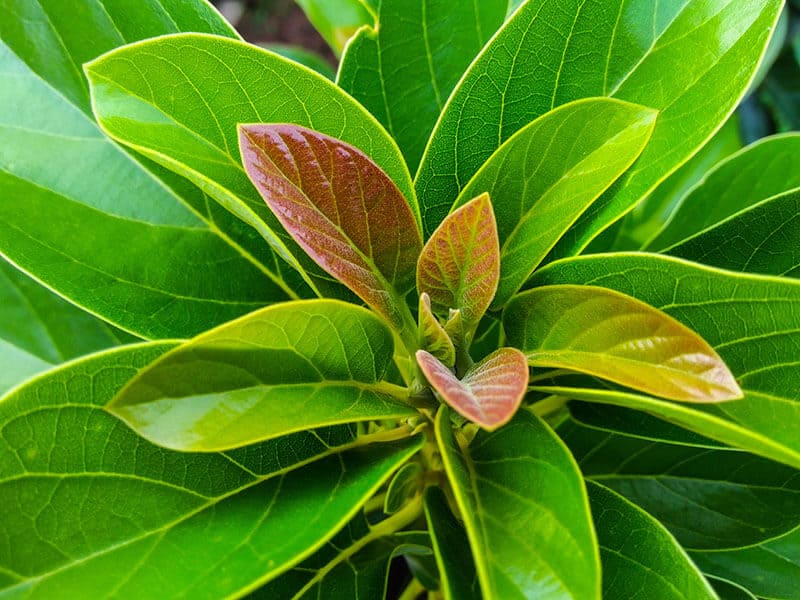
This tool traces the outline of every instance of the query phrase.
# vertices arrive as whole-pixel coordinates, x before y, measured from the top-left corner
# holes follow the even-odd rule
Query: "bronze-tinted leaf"
[[[418,225],[407,202],[390,178],[361,151],[341,141],[297,125],[279,124],[272,125],[255,124],[240,126],[240,142],[243,161],[248,174],[270,208],[299,245],[325,270],[346,285],[369,305],[400,329],[404,324],[398,308],[402,298],[413,286],[415,265],[422,244]]]
[[[495,295],[499,279],[500,261],[498,234],[493,211],[488,194],[482,194],[469,202],[446,218],[428,240],[419,258],[417,270],[417,285],[420,293],[429,293],[433,311],[446,313],[451,308],[460,309],[465,331],[469,337]]]
[[[553,285],[533,289],[517,296],[509,303],[504,314],[504,323],[509,342],[527,353],[529,365],[569,369],[603,378],[631,388],[668,399],[691,402],[713,402],[742,398],[742,393],[732,374],[717,353],[699,335],[668,315],[634,298],[605,288],[573,285]]]
[[[501,348],[488,356],[469,370],[461,381],[450,370],[431,354],[423,350],[417,352],[417,361],[422,371],[441,399],[464,417],[488,430],[493,430],[503,425],[513,417],[526,391],[528,379],[528,368],[525,355],[513,348]]]

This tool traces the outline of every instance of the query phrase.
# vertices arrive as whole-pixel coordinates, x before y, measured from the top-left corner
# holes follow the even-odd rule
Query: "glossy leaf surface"
[[[448,506],[446,497],[441,488],[432,486],[426,489],[424,499],[426,517],[440,574],[441,592],[445,600],[481,600],[481,594],[474,563],[470,551],[470,544],[463,526],[455,517]]]
[[[675,539],[659,522],[644,511],[607,488],[589,480],[587,488],[597,533],[603,572],[603,595],[607,598],[658,598],[662,600],[718,600],[709,584]]]
[[[509,304],[504,315],[504,322],[509,342],[524,351],[531,366],[571,369],[613,381],[619,384],[658,396],[685,402],[717,402],[741,397],[741,391],[732,375],[715,351],[702,338],[675,319],[632,297],[600,287],[567,285],[541,287],[522,293]]]
[[[462,416],[488,430],[494,430],[508,422],[514,415],[526,391],[528,378],[528,369],[525,356],[514,348],[501,348],[470,368],[460,381],[450,370],[431,354],[423,350],[419,350],[416,355],[418,364],[426,378],[436,391],[441,399]]]
[[[692,552],[692,557],[699,567],[706,572],[737,583],[763,598],[786,600],[800,600],[800,591],[797,584],[800,579],[800,529],[796,529],[787,534],[753,547],[729,551],[713,552]]]
[[[416,411],[397,399],[408,393],[403,388],[384,382],[393,352],[393,337],[377,317],[364,309],[328,299],[281,304],[258,311],[204,334],[174,350],[141,372],[106,408],[148,439],[166,447],[187,451],[219,451],[326,425],[416,415]]]
[[[347,286],[369,305],[400,329],[404,323],[397,306],[413,286],[415,266],[422,244],[414,217],[405,199],[390,179],[364,154],[354,147],[333,138],[302,127],[290,125],[246,125],[240,127],[240,147],[246,171],[266,203],[292,237],[316,263]]]
[[[375,24],[375,16],[363,0],[297,0],[297,4],[302,8],[309,20],[326,41],[337,56],[341,54],[348,41],[362,26]]]
[[[648,243],[646,249],[656,251],[664,250],[689,238],[766,199],[800,186],[800,171],[797,167],[797,158],[800,153],[800,133],[790,133],[764,138],[733,155],[719,164],[682,199],[675,212],[655,238]]]
[[[425,231],[433,230],[461,189],[499,145],[525,125],[555,107],[577,99],[596,96],[609,96],[661,110],[653,136],[644,153],[622,181],[579,219],[570,237],[557,247],[557,256],[573,253],[618,218],[699,148],[725,120],[747,87],[781,8],[780,0],[710,0],[703,2],[680,0],[665,6],[642,0],[631,3],[624,0],[594,3],[577,0],[548,0],[523,4],[472,64],[451,97],[433,133],[415,180],[424,217]]]
[[[326,58],[321,55],[300,46],[288,45],[277,43],[264,43],[260,46],[266,49],[307,67],[315,71],[321,75],[332,81],[335,79],[335,72],[333,68]]]
[[[378,18],[379,27],[364,27],[349,44],[339,69],[338,84],[374,114],[397,141],[411,170],[416,169],[431,131],[450,93],[468,65],[504,20],[506,9],[506,0],[425,0],[418,2],[403,0],[381,0]]]
[[[353,432],[344,427],[302,433],[225,454],[188,454],[163,450],[144,441],[101,409],[130,377],[173,344],[149,344],[107,352],[66,366],[19,388],[0,402],[0,464],[6,465],[0,478],[0,500],[6,509],[0,525],[0,538],[11,541],[0,548],[4,593],[10,597],[43,598],[84,596],[88,588],[93,594],[126,597],[221,596],[240,595],[310,554],[354,515],[359,506],[419,447],[418,439],[366,446],[367,440],[355,440]]]
[[[666,250],[671,255],[700,262],[707,265],[737,271],[800,278],[800,186],[794,190],[763,201],[688,239],[681,243]]]
[[[292,123],[320,131],[362,149],[390,175],[416,211],[410,177],[394,142],[369,113],[327,79],[286,59],[255,46],[219,37],[188,34],[158,38],[112,51],[87,65],[95,114],[103,129],[112,137],[193,181],[226,209],[253,228],[289,264],[305,273],[309,284],[335,294],[328,275],[307,258],[269,210],[245,174],[238,151],[237,123]],[[152,73],[143,79],[141,72]]]
[[[791,279],[739,274],[705,267],[677,259],[647,254],[610,254],[565,260],[547,267],[534,275],[531,283],[537,285],[570,284],[602,286],[630,295],[674,317],[704,338],[717,351],[736,378],[745,395],[743,400],[689,408],[653,400],[647,401],[648,410],[667,418],[703,435],[725,442],[735,443],[719,436],[724,430],[737,432],[740,447],[800,467],[800,439],[797,435],[800,413],[797,391],[800,380],[800,338],[797,333],[800,316],[800,282]]]
[[[429,352],[446,366],[451,368],[455,365],[456,356],[454,343],[431,310],[430,297],[424,291],[420,296],[418,317],[419,325],[419,347]]]
[[[463,517],[484,598],[527,598],[540,600],[555,598],[600,598],[600,570],[597,546],[582,478],[568,451],[541,420],[521,410],[509,425],[494,432],[480,432],[468,448],[459,445],[451,428],[447,409],[442,408],[436,418],[436,435],[446,472]]]
[[[81,44],[110,44],[118,33],[96,31],[108,17],[117,19],[130,12],[126,2],[95,14],[101,22],[86,21],[74,32],[65,25],[75,20],[74,14],[48,26],[46,16],[29,14],[46,9],[61,14],[71,11],[61,2],[15,3],[16,8],[33,19],[15,25],[35,29],[43,48],[32,48],[15,28],[14,19],[3,19],[0,47],[0,103],[4,108],[0,126],[0,251],[10,260],[80,306],[121,327],[145,337],[186,337],[275,301],[286,300],[291,293],[285,284],[279,283],[268,253],[243,249],[243,235],[233,242],[227,220],[206,209],[207,198],[196,188],[169,182],[169,187],[150,170],[107,139],[87,115],[88,103],[80,99],[85,92],[74,86],[70,74],[86,50]],[[57,43],[59,37],[70,40],[77,54],[71,54]],[[170,24],[170,32],[181,20],[162,15]],[[153,248],[170,248],[170,253],[153,254]],[[189,15],[194,2],[182,3]],[[103,185],[96,185],[98,173],[103,173]],[[132,26],[129,41],[138,39]],[[142,32],[159,32],[146,26]]]
[[[16,384],[59,363],[86,354],[136,339],[68,303],[4,261],[0,258],[0,365],[0,396]]]
[[[800,478],[797,470],[738,450],[712,449],[660,443],[587,428],[576,427],[559,431],[578,462],[584,475],[623,495],[655,518],[671,531],[686,549],[721,549],[751,545],[782,535],[796,527],[800,514]]]
[[[461,191],[455,205],[459,205],[479,193],[488,192],[495,210],[501,247],[501,275],[495,306],[501,306],[515,293],[561,237],[578,218],[634,161],[646,146],[656,122],[656,110],[607,98],[597,98],[570,103],[547,113],[518,131],[493,153]]]
[[[427,241],[419,257],[417,269],[417,285],[418,291],[429,295],[433,312],[446,315],[450,309],[460,309],[463,327],[468,331],[468,340],[494,297],[500,272],[500,258],[497,228],[489,194],[481,194],[447,217]]]

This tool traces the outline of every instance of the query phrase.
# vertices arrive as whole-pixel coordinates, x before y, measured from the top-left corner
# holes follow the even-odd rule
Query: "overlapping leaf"
[[[481,590],[484,598],[525,598],[541,600],[570,597],[586,599],[600,598],[600,570],[597,546],[582,478],[568,451],[542,421],[521,410],[510,424],[494,432],[480,432],[469,447],[459,446],[450,425],[448,411],[445,407],[437,416],[436,425],[437,440],[447,474],[464,521],[477,570]]]
[[[765,138],[751,145],[720,163],[683,197],[669,220],[652,240],[646,244],[645,249],[656,251],[667,249],[697,234],[762,201],[800,186],[800,171],[797,167],[797,157],[800,152],[800,133],[790,133]],[[771,223],[777,227],[781,221]]]
[[[555,256],[574,253],[629,209],[698,149],[722,124],[748,86],[781,8],[781,0],[681,0],[665,6],[649,2],[631,4],[623,0],[595,3],[577,0],[548,0],[523,4],[472,64],[447,103],[423,157],[415,183],[420,198],[425,231],[430,232],[440,222],[461,189],[499,145],[532,120],[569,101],[594,96],[609,96],[661,110],[649,147],[621,182],[580,218],[569,237],[556,248]]]
[[[653,517],[607,488],[591,480],[587,485],[594,521],[596,527],[603,571],[603,595],[607,598],[628,598],[643,597],[678,600],[718,600],[711,587],[671,534]]]
[[[629,296],[600,287],[563,285],[540,287],[520,294],[508,306],[504,314],[505,329],[510,343],[525,352],[531,366],[571,369],[607,379],[625,386],[670,399],[689,402],[717,402],[741,397],[741,391],[732,375],[715,351],[698,335],[670,316]]]
[[[174,350],[141,372],[107,408],[132,426],[138,433],[160,445],[186,451],[219,451],[326,425],[416,415],[416,411],[402,402],[407,390],[383,381],[393,354],[393,337],[380,320],[367,310],[332,300],[311,300],[268,307],[206,333]]]
[[[418,364],[422,372],[444,402],[464,417],[488,430],[494,430],[508,422],[514,415],[527,389],[528,369],[525,356],[516,348],[501,348],[470,368],[460,379],[434,356],[426,351],[420,349],[416,355]]]
[[[413,286],[415,266],[422,244],[414,217],[407,203],[393,182],[363,153],[348,144],[306,128],[290,125],[245,125],[240,128],[240,146],[245,169],[261,195],[283,226],[314,261],[348,287],[398,329],[406,325],[399,306]]]
[[[745,399],[711,405],[687,407],[634,396],[636,407],[657,414],[701,434],[795,466],[800,467],[800,439],[797,435],[800,418],[797,390],[800,383],[800,338],[797,334],[800,317],[800,282],[790,279],[740,274],[704,267],[678,259],[648,254],[610,254],[569,259],[549,266],[536,273],[530,283],[537,285],[572,284],[602,286],[633,296],[677,319],[704,338],[720,355],[736,378],[745,395]],[[613,392],[607,392],[603,400],[633,407]]]
[[[340,65],[337,83],[366,107],[387,129],[398,143],[411,170],[416,169],[430,133],[451,91],[471,61],[504,20],[507,0],[425,0],[418,2],[403,0],[381,0],[378,17],[379,27],[364,27],[350,43]]]
[[[672,532],[685,548],[715,550],[748,546],[782,535],[795,528],[800,518],[800,471],[735,449],[713,449],[661,443],[583,427],[569,426],[558,429],[578,462],[584,475],[620,493],[657,519]]]
[[[81,597],[88,591],[97,596],[151,597],[240,595],[295,564],[325,542],[356,513],[358,508],[419,446],[419,439],[370,446],[346,427],[306,432],[225,454],[191,454],[166,451],[141,439],[101,408],[131,376],[174,344],[149,344],[108,352],[64,367],[19,388],[0,402],[0,464],[5,465],[0,479],[0,500],[5,509],[0,525],[0,538],[11,542],[0,547],[0,578],[5,596],[26,598]],[[165,565],[169,565],[169,577],[163,577]]]
[[[446,366],[451,368],[455,365],[456,353],[454,343],[437,318],[432,312],[430,299],[427,293],[423,292],[420,296],[418,316],[419,326],[419,347],[429,352]]]
[[[329,45],[337,56],[341,54],[351,37],[362,27],[366,25],[375,25],[375,16],[364,0],[328,0],[323,2],[311,0],[297,0],[297,4],[302,8],[309,20]]]
[[[290,123],[304,126],[347,142],[367,153],[395,182],[416,213],[416,205],[408,171],[393,140],[365,109],[325,78],[286,59],[255,46],[215,36],[188,34],[162,37],[115,50],[86,65],[96,118],[109,135],[196,183],[225,208],[256,230],[286,262],[307,275],[309,284],[333,295],[340,293],[327,274],[306,257],[264,203],[244,172],[238,150],[237,123]]]
[[[634,161],[646,146],[656,122],[656,110],[604,97],[573,102],[549,112],[518,131],[500,146],[462,189],[455,203],[456,207],[479,193],[488,192],[495,210],[501,248],[501,273],[495,306],[501,306],[514,294],[572,224]]]
[[[442,314],[447,314],[450,309],[460,310],[462,322],[468,342],[484,313],[491,303],[496,291],[501,267],[497,229],[491,200],[488,194],[481,194],[447,217],[428,240],[419,257],[417,268],[417,287],[420,293],[426,293],[430,298],[433,311]]]

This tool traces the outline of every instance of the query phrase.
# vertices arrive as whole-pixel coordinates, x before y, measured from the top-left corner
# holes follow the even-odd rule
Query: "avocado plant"
[[[300,3],[341,57],[335,82],[301,63],[243,41],[206,0],[4,0],[0,28],[0,254],[0,358],[0,598],[259,598],[628,599],[797,598],[800,548],[800,134],[786,133],[730,150],[730,117],[753,80],[783,6],[781,0],[481,0],[344,0]]]

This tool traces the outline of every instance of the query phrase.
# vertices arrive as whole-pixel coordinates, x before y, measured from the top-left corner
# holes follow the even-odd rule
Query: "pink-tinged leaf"
[[[371,159],[359,150],[341,141],[297,125],[279,124],[253,124],[240,126],[241,153],[246,171],[267,204],[293,238],[320,266],[347,286],[370,306],[396,326],[402,327],[403,322],[396,303],[413,287],[416,262],[422,243],[417,223],[406,200],[392,181]]]
[[[528,377],[528,367],[525,355],[513,348],[501,348],[488,356],[469,370],[462,380],[458,380],[452,372],[433,355],[423,350],[417,351],[417,361],[423,373],[443,401],[464,417],[488,430],[493,430],[505,424],[513,417],[527,389]]]
[[[491,303],[497,288],[500,270],[500,253],[497,229],[491,202],[487,194],[481,194],[447,217],[436,230],[426,244],[419,258],[417,269],[417,286],[420,293],[425,292],[429,294],[434,312],[446,313],[451,308],[460,309],[465,329],[470,335]]]
[[[419,310],[419,341],[420,347],[428,351],[448,367],[452,367],[455,363],[456,353],[454,345],[448,334],[432,312],[429,296],[424,292],[420,295]]]
[[[670,316],[632,297],[604,288],[590,286],[554,285],[537,288],[518,295],[508,304],[503,316],[504,326],[509,342],[525,352],[531,366],[569,369],[609,380],[627,387],[672,400],[691,402],[714,402],[742,398],[742,392],[730,371],[712,347],[696,333]]]

